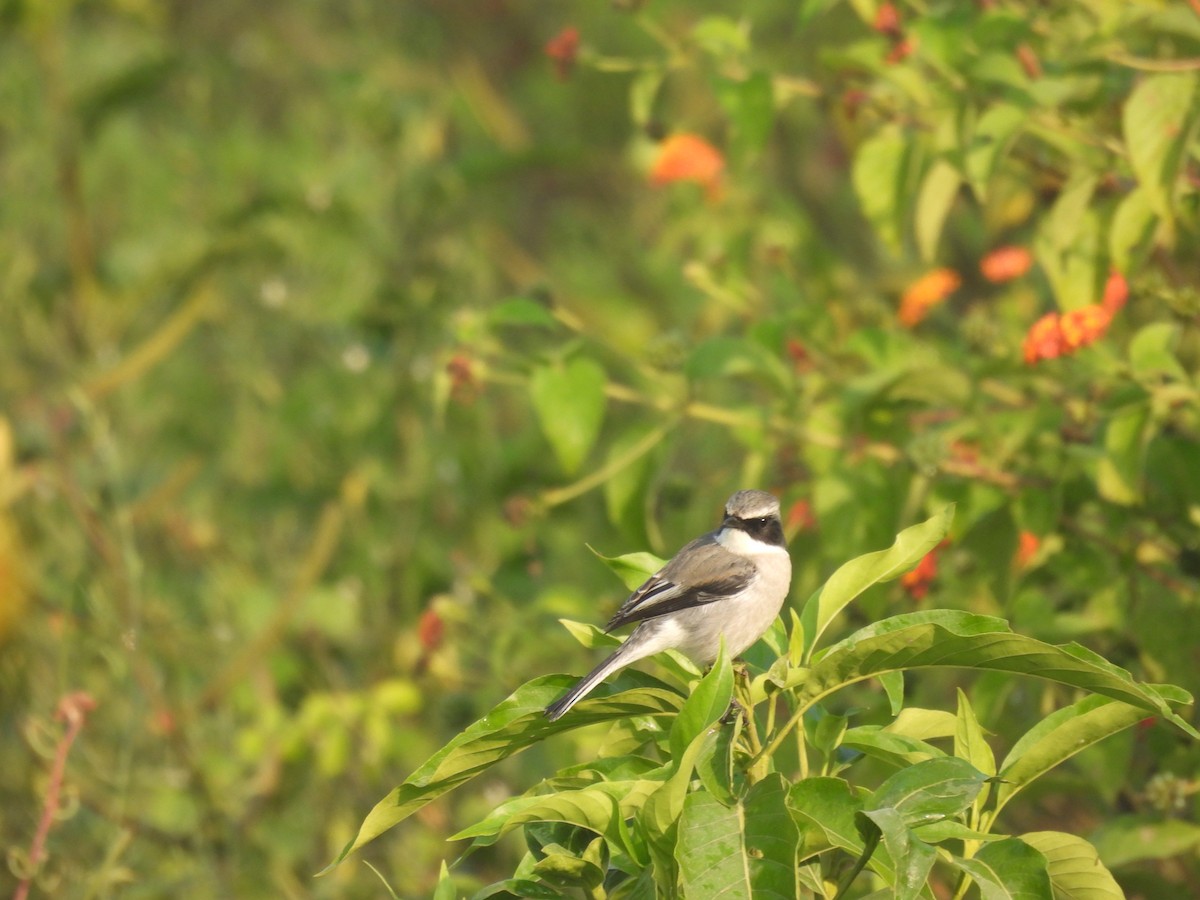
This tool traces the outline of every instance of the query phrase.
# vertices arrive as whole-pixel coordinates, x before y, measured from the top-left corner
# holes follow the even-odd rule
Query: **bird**
[[[562,717],[612,672],[666,649],[679,650],[699,665],[708,665],[716,659],[723,636],[727,653],[734,658],[748,648],[774,623],[791,588],[791,563],[782,526],[779,500],[762,490],[740,490],[725,503],[723,519],[718,527],[688,543],[627,598],[604,628],[606,632],[637,622],[624,644],[543,711],[551,722]]]

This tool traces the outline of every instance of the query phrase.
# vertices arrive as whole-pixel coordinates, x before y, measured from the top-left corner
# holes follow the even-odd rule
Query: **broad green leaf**
[[[920,739],[887,731],[877,726],[861,726],[847,730],[841,742],[841,746],[859,752],[897,767],[908,766],[931,759],[946,756],[944,752]]]
[[[954,747],[954,755],[969,762],[977,769],[990,777],[997,773],[994,751],[988,743],[967,696],[962,690],[958,689],[957,694],[958,700]]]
[[[450,877],[446,862],[441,863],[438,882],[432,896],[432,900],[457,900],[457,893],[453,882]]]
[[[1006,155],[1028,120],[1028,111],[1007,103],[998,103],[990,108],[979,117],[964,147],[964,167],[967,179],[980,203],[986,202],[989,183],[998,163]]]
[[[612,683],[598,687],[595,692],[575,707],[570,716],[552,723],[543,716],[544,708],[575,682],[572,678],[557,675],[544,676],[527,683],[433,755],[370,812],[351,841],[325,871],[435,799],[467,781],[499,762],[554,734],[589,724],[640,715],[660,715],[678,711],[682,698],[655,679],[634,670],[625,670]]]
[[[732,806],[736,801],[734,781],[733,753],[735,742],[735,727],[724,727],[716,730],[715,739],[711,744],[706,744],[696,762],[696,773],[706,790],[726,806]]]
[[[1102,220],[1091,202],[1099,180],[1094,172],[1085,168],[1073,173],[1059,195],[1050,213],[1042,220],[1034,245],[1035,254],[1052,287],[1057,304],[1061,310],[1073,310],[1096,302],[1095,292],[1104,255]]]
[[[718,98],[733,127],[733,149],[738,159],[754,156],[762,150],[770,136],[774,123],[774,91],[771,77],[765,72],[756,72],[741,80],[724,79],[718,82]]]
[[[882,673],[878,678],[879,683],[883,688],[888,699],[890,712],[894,716],[900,715],[903,710],[905,691],[905,680],[903,671]]]
[[[643,805],[638,818],[647,840],[647,845],[654,867],[655,880],[661,891],[670,892],[673,888],[678,867],[675,855],[680,820],[689,791],[696,762],[717,739],[715,731],[706,730],[700,732],[682,753],[672,757],[673,773],[658,790],[651,794]]]
[[[1168,223],[1174,218],[1172,198],[1174,183],[1184,156],[1195,114],[1196,72],[1148,74],[1134,89],[1126,101],[1122,113],[1122,129],[1132,167],[1141,187],[1146,190],[1151,206]]]
[[[892,617],[867,627],[824,651],[809,669],[806,680],[796,690],[798,704],[805,708],[843,687],[889,670],[949,666],[1025,674],[1099,693],[1162,715],[1192,736],[1200,738],[1200,734],[1172,711],[1168,702],[1179,702],[1175,696],[1168,698],[1157,688],[1136,682],[1128,673],[1078,644],[1051,645],[1010,631],[1005,620],[951,610],[931,610]]]
[[[815,645],[833,619],[853,600],[872,585],[894,579],[917,563],[946,536],[953,516],[955,506],[951,505],[923,523],[907,528],[899,534],[890,548],[861,556],[844,564],[807,601],[801,613],[801,622],[806,643],[805,658],[811,658]]]
[[[519,797],[503,803],[483,820],[451,836],[448,840],[476,839],[475,846],[488,846],[515,828],[530,822],[551,821],[577,825],[604,835],[618,847],[623,841],[619,824],[640,809],[646,797],[660,786],[661,781],[640,779],[620,782],[606,781],[578,790],[562,790],[549,794]]]
[[[793,785],[788,794],[787,804],[793,818],[802,831],[804,854],[809,855],[836,846],[856,855],[863,850],[863,841],[856,824],[855,815],[862,807],[862,803],[848,783],[842,779],[829,777],[811,777],[800,781]]]
[[[588,548],[616,574],[630,591],[636,590],[652,575],[661,569],[665,561],[651,553],[645,552],[636,552],[614,557],[606,557],[599,553],[593,548]]]
[[[963,183],[962,175],[954,166],[944,160],[939,159],[934,162],[924,176],[917,198],[914,225],[918,250],[923,261],[928,263],[934,260],[945,221]]]
[[[909,707],[900,711],[893,722],[885,728],[887,732],[924,741],[929,739],[953,737],[956,731],[957,723],[956,717],[949,711],[916,707]]]
[[[915,826],[956,815],[971,805],[987,777],[967,761],[956,757],[942,756],[917,763],[895,773],[883,782],[865,803],[866,810],[889,808],[895,810],[907,827]]]
[[[606,456],[606,465],[622,463],[604,483],[603,488],[606,512],[610,522],[621,530],[623,534],[637,545],[645,546],[649,543],[646,499],[650,491],[650,480],[655,467],[655,453],[641,451],[640,445],[648,439],[653,440],[654,427],[642,428],[629,428],[618,435],[610,442]],[[632,453],[637,455],[625,463]]]
[[[692,380],[721,379],[733,376],[759,376],[778,389],[786,389],[792,384],[792,377],[781,360],[756,341],[742,338],[726,337],[714,337],[699,343],[689,355],[684,366],[685,374]]]
[[[1163,859],[1185,853],[1194,853],[1200,846],[1200,825],[1178,819],[1162,819],[1147,815],[1143,816],[1123,816],[1108,820],[1090,838],[1104,865],[1115,869],[1131,863],[1147,860]]]
[[[597,438],[605,413],[605,373],[598,363],[583,357],[577,357],[561,365],[542,366],[534,370],[530,379],[531,398],[542,430],[566,473],[577,471]]]
[[[1039,851],[1014,837],[1004,840],[986,844],[973,859],[951,858],[951,863],[971,875],[979,888],[981,900],[1054,900],[1046,859]]]
[[[1150,408],[1148,403],[1134,403],[1116,412],[1110,420],[1105,431],[1104,446],[1105,453],[1098,462],[1097,475],[1097,488],[1101,496],[1113,503],[1132,506],[1140,501],[1146,440],[1145,435],[1150,418]]]
[[[529,297],[517,296],[505,300],[488,311],[488,321],[494,325],[519,325],[551,328],[556,326],[557,322],[547,306]]]
[[[584,853],[578,856],[569,852],[554,852],[550,847],[544,857],[536,862],[532,871],[536,877],[554,887],[569,889],[581,889],[588,893],[593,893],[603,882],[605,873],[600,860],[600,849],[602,845],[602,838],[597,838]]]
[[[669,739],[672,758],[679,758],[696,737],[706,731],[723,717],[729,708],[733,693],[733,677],[732,668],[722,639],[719,649],[718,656],[711,669],[703,678],[685,701],[672,725]]]
[[[1176,322],[1154,322],[1143,327],[1134,335],[1129,347],[1130,364],[1134,378],[1146,384],[1153,384],[1163,377],[1187,382],[1188,376],[1175,355],[1175,350],[1179,342],[1181,328]]]
[[[1042,774],[1056,767],[1072,756],[1103,739],[1119,732],[1146,718],[1146,708],[1100,696],[1090,696],[1059,710],[1054,711],[1022,736],[1012,748],[999,767],[1000,783],[996,788],[996,811],[1000,810],[1013,796]]]
[[[852,167],[852,181],[863,213],[887,246],[894,251],[900,250],[904,199],[907,195],[908,163],[912,143],[897,127],[883,127],[858,147]]]
[[[664,70],[657,68],[642,70],[631,80],[629,100],[631,121],[636,125],[643,126],[652,120],[655,102],[664,79]]]
[[[1080,837],[1053,831],[1022,833],[1020,840],[1042,853],[1045,857],[1055,900],[1124,900],[1124,893],[1110,872],[1100,861],[1096,848]]]
[[[883,844],[894,864],[895,878],[892,885],[892,899],[897,900],[914,900],[921,895],[936,857],[936,850],[916,837],[903,815],[891,807],[864,810],[859,815],[867,818],[879,829]]]
[[[744,54],[750,50],[748,25],[730,17],[719,15],[710,15],[702,18],[693,26],[690,36],[691,40],[706,51],[721,60]]]
[[[799,833],[786,807],[787,786],[780,775],[772,774],[752,787],[745,800],[729,808],[705,792],[688,794],[680,823],[677,854],[684,897],[723,898],[779,898],[785,900],[798,896],[796,857]]]
[[[1119,271],[1127,272],[1135,271],[1143,254],[1148,250],[1159,220],[1150,201],[1150,192],[1139,186],[1125,196],[1117,206],[1109,228],[1108,247],[1112,263]]]

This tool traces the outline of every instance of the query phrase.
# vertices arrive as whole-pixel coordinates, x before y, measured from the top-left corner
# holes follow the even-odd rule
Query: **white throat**
[[[757,556],[781,554],[787,555],[786,549],[773,544],[768,544],[757,539],[740,529],[724,527],[718,531],[715,540],[723,547],[730,552],[740,556]]]

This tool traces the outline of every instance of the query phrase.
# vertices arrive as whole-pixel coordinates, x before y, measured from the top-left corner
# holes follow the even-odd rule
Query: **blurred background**
[[[758,0],[742,7],[672,0],[553,5],[519,0],[236,4],[130,0],[0,1],[0,746],[0,892],[32,875],[34,897],[386,897],[370,861],[400,897],[422,897],[461,847],[444,839],[592,746],[573,734],[532,749],[435,804],[319,880],[372,805],[447,740],[532,676],[593,665],[556,619],[604,623],[625,593],[593,553],[671,552],[714,523],[736,488],[769,488],[784,501],[799,605],[841,561],[888,545],[897,531],[957,501],[953,537],[912,575],[865,595],[843,628],[922,605],[986,611],[1045,641],[1077,640],[1145,679],[1199,687],[1200,484],[1197,93],[1200,19],[1195,3],[985,1],[951,4]],[[1198,873],[1197,747],[1151,720],[1081,755],[1005,815],[1088,836],[1133,897],[1184,896]],[[932,674],[909,689],[927,705],[947,708],[961,683],[999,748],[1068,698],[1039,684]],[[522,849],[516,835],[468,858],[457,870],[464,895],[510,872]]]

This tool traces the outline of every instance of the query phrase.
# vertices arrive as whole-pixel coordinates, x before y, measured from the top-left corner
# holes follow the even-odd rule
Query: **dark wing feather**
[[[665,567],[650,578],[625,601],[604,629],[610,631],[621,626],[727,598],[746,588],[754,577],[756,569],[749,561],[726,550],[710,534],[696,540],[681,550]]]

